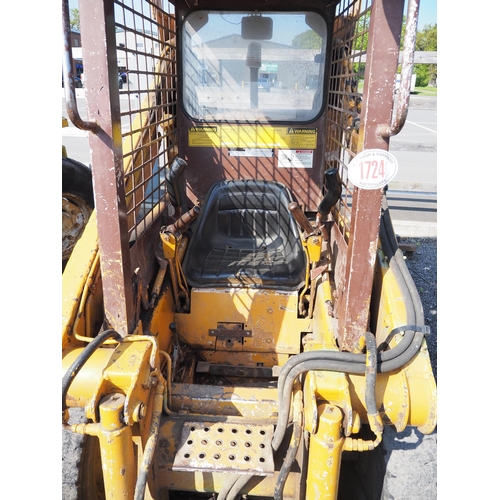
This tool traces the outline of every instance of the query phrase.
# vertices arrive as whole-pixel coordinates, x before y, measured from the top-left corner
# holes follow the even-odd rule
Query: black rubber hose
[[[240,475],[236,474],[227,477],[220,491],[217,495],[217,500],[226,500],[230,492],[240,477]]]
[[[290,447],[289,445],[286,455],[278,476],[275,486],[274,495],[274,500],[282,500],[284,487],[293,463],[296,457],[302,434],[302,426],[300,422],[294,420],[293,426],[293,430]]]
[[[67,407],[66,403],[66,399],[69,388],[74,379],[81,369],[91,356],[104,342],[110,338],[121,339],[120,334],[114,330],[105,330],[99,334],[88,344],[71,365],[63,377],[62,382],[62,412],[66,411]]]
[[[245,474],[240,476],[234,484],[229,493],[227,497],[227,500],[235,500],[236,498],[239,494],[241,490],[250,480],[253,476],[250,474]]]
[[[278,415],[278,419],[273,438],[272,446],[274,450],[277,450],[282,441],[287,424],[291,401],[293,384],[297,376],[308,371],[333,371],[354,374],[365,374],[365,363],[356,363],[325,359],[324,356],[315,356],[319,353],[323,354],[327,354],[320,351],[305,352],[300,355],[308,355],[308,359],[301,362],[288,371],[283,381],[278,380],[278,387],[282,388],[278,395],[278,406],[280,410]],[[413,336],[413,341],[409,348],[395,358],[378,364],[377,371],[383,373],[395,370],[400,368],[412,360],[415,355],[419,352],[423,337],[422,332],[415,332]]]
[[[398,245],[391,218],[386,196],[384,194],[382,205],[382,212],[380,234],[381,241],[384,252],[388,257],[390,267],[393,272],[403,294],[403,297],[406,305],[413,304],[413,311],[407,307],[408,312],[407,321],[416,325],[420,328],[425,328],[425,319],[420,296],[406,264],[401,250]]]
[[[280,376],[278,380],[278,394],[282,394],[282,385],[289,371],[295,366],[305,361],[312,359],[323,360],[329,362],[336,361],[348,363],[356,363],[364,366],[366,359],[364,353],[357,354],[333,350],[319,350],[300,353],[294,356],[287,361],[280,372]],[[379,353],[377,360],[379,364],[388,362],[400,356],[409,348],[413,341],[415,332],[412,330],[412,326],[408,326],[405,334],[399,343],[393,349]],[[381,372],[381,367],[377,370]]]

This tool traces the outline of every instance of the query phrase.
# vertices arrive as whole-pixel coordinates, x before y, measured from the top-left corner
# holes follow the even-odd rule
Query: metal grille
[[[115,2],[115,14],[118,72],[121,76],[120,103],[121,125],[123,141],[123,164],[127,205],[128,227],[130,240],[136,240],[158,215],[165,206],[166,198],[166,171],[177,152],[176,112],[177,108],[176,55],[174,9],[171,4],[160,0],[125,0]]]
[[[366,58],[371,7],[371,0],[343,0],[337,5],[331,58],[332,62],[327,105],[326,168],[335,167],[339,169],[343,185],[343,193],[336,212],[339,229],[345,237],[349,233],[351,220],[351,210],[353,195],[353,186],[349,181],[347,168],[350,161],[362,149],[362,143],[358,144],[360,119],[363,103],[364,72]]]
[[[226,423],[222,422],[215,423],[209,422],[187,422],[183,424],[180,449],[176,453],[172,470],[196,471],[209,472],[218,471],[257,475],[273,475],[275,470],[271,442],[273,431],[272,425]]]

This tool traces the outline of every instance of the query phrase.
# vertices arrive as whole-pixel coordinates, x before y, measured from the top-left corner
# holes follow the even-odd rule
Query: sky
[[[419,30],[423,29],[424,26],[428,24],[437,24],[437,0],[420,0],[420,5],[418,27]],[[69,0],[69,5],[70,9],[74,8],[78,8],[78,0]],[[405,11],[406,13],[406,6]]]
[[[420,0],[419,16],[418,25],[418,30],[422,30],[425,25],[430,25],[437,24],[437,0]]]

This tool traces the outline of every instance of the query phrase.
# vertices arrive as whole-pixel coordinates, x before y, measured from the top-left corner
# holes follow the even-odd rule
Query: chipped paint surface
[[[92,379],[91,416],[98,422],[104,396],[119,391],[126,400],[120,412],[116,411],[107,422],[112,430],[100,431],[104,473],[109,487],[122,498],[136,486],[120,481],[133,476],[132,425],[139,427],[142,439],[159,429],[159,442],[148,481],[155,498],[161,498],[168,488],[204,492],[220,491],[229,473],[260,475],[251,495],[272,497],[277,478],[269,442],[281,409],[274,379],[264,389],[258,380],[217,378],[219,386],[200,383],[201,375],[193,369],[180,384],[171,384],[160,423],[151,424],[151,388],[160,368],[157,357],[149,354],[150,344],[121,342],[109,365],[95,363],[92,368],[105,374]],[[309,336],[317,343],[309,349],[341,348],[355,353],[364,350],[364,332],[369,326],[377,258],[382,191],[353,190],[348,232],[331,273],[335,296],[322,288],[309,296],[312,318],[299,317],[299,293],[264,290],[190,289],[191,311],[176,313],[169,278],[164,282],[167,292],[150,312],[157,316],[144,331],[164,349],[162,361],[183,348],[207,364],[228,365],[244,374],[257,367],[274,371],[305,347]],[[93,164],[97,165],[96,181],[104,306],[107,321],[127,339],[141,311],[142,287],[146,288],[151,280],[143,278],[144,265],[157,265],[153,251],[147,245],[136,260],[131,256],[123,160],[116,92],[107,82],[115,64],[111,48],[107,54],[98,52],[99,43],[88,39],[87,49],[96,63],[85,67],[88,77],[95,80],[88,93],[90,110],[102,120],[100,132],[90,138]],[[317,370],[303,377],[306,426],[312,433],[308,471],[300,462],[286,482],[283,498],[300,498],[300,483],[307,483],[308,498],[335,499],[343,436],[356,433],[367,420],[365,404],[365,377]],[[397,63],[398,41],[390,39],[399,21],[391,17],[388,24],[382,6],[398,4],[394,0],[375,2],[370,29],[369,62],[365,82],[367,102],[360,127],[360,148],[388,148],[388,142],[376,129],[382,123],[390,123],[393,99],[393,69]],[[387,422],[401,429],[410,422],[430,431],[436,419],[432,373],[426,370],[428,359],[424,351],[403,371],[377,377],[376,398]],[[299,171],[289,185],[302,184],[293,192],[312,210],[316,210],[316,178],[306,179]],[[388,329],[402,317],[391,302],[393,295],[384,292],[374,299],[383,302],[380,322]],[[84,2],[88,9],[96,8],[96,32],[104,26],[103,4],[111,17],[112,2]],[[205,151],[189,158],[204,165],[186,183],[212,168]],[[221,149],[212,158],[227,176],[235,175],[234,165],[224,171],[226,156]],[[326,310],[325,297],[335,303],[339,329]],[[156,241],[159,231],[154,230],[143,237]],[[255,173],[240,159],[244,174]],[[81,12],[88,23],[94,12]],[[326,267],[317,274],[327,281]],[[172,371],[167,361],[164,373]],[[395,344],[403,338],[397,335],[393,340]],[[383,40],[384,50],[377,50]]]
[[[184,422],[180,444],[172,468],[174,470],[215,472],[219,471],[258,475],[274,475],[274,461],[269,439],[273,431],[273,425],[201,422]]]

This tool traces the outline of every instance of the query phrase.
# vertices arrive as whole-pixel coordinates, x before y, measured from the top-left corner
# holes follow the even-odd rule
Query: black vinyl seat
[[[260,180],[231,180],[219,182],[213,185],[203,205],[202,210],[193,227],[193,231],[184,260],[183,269],[188,284],[194,287],[231,286],[262,288],[297,289],[304,282],[306,261],[297,226],[288,208],[288,204],[292,201],[290,193],[285,186],[277,182]]]

